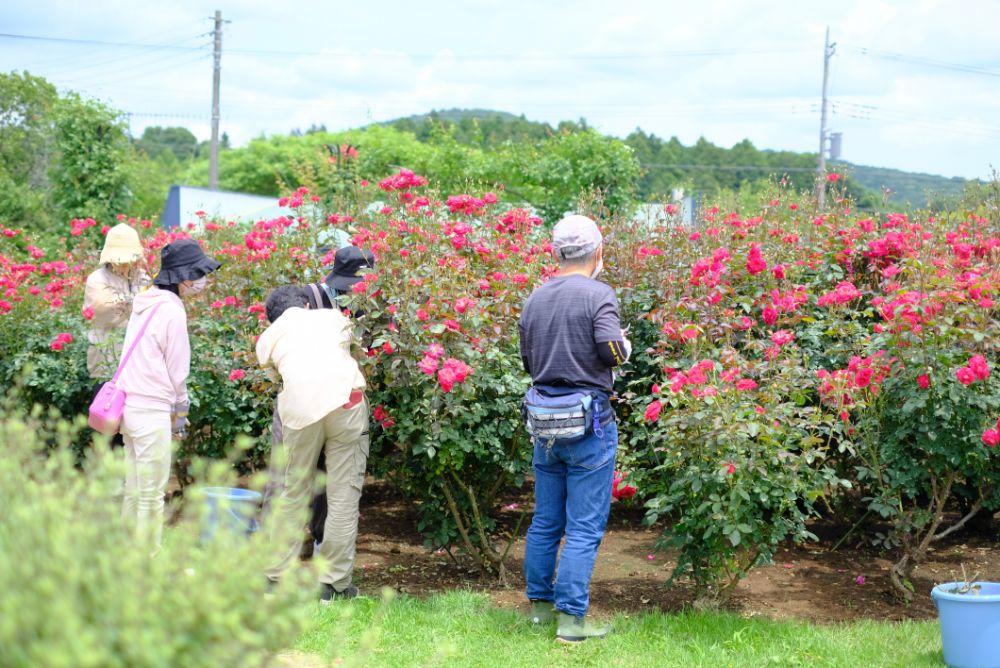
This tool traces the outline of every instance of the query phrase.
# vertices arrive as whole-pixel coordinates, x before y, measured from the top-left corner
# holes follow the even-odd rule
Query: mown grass
[[[494,608],[483,595],[457,591],[422,600],[410,598],[360,599],[319,608],[312,628],[301,637],[296,649],[302,665],[429,666],[474,666],[512,668],[521,666],[734,667],[900,667],[943,666],[937,622],[893,622],[863,621],[839,625],[815,625],[803,622],[746,618],[726,613],[691,612],[676,614],[617,615],[613,620],[615,632],[606,639],[567,646],[554,642],[554,627],[535,629],[514,611]]]

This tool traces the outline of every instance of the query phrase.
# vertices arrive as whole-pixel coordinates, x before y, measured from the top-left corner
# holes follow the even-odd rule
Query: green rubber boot
[[[580,618],[558,611],[557,616],[558,624],[556,638],[560,643],[576,643],[592,638],[602,638],[611,632],[612,628],[610,624],[603,624],[594,622],[585,618]]]
[[[531,609],[528,617],[532,624],[539,625],[545,625],[550,624],[555,621],[555,610],[552,601],[531,600]]]

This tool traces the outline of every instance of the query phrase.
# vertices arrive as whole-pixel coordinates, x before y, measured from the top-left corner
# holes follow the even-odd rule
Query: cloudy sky
[[[701,136],[726,147],[748,137],[757,147],[815,152],[818,148],[824,31],[828,25],[836,48],[830,73],[831,130],[843,132],[843,159],[858,163],[953,176],[986,178],[1000,161],[1000,0],[842,0],[838,2],[703,0],[699,1],[491,0],[345,2],[145,0],[37,0],[0,6],[0,69],[25,70],[131,113],[131,129],[138,136],[147,125],[185,125],[201,138],[209,137],[212,73],[210,16],[219,8],[225,20],[222,63],[222,129],[239,145],[258,135],[324,124],[333,131],[436,109],[459,107],[503,110],[550,123],[583,117],[600,131],[623,137],[636,128],[691,144]]]

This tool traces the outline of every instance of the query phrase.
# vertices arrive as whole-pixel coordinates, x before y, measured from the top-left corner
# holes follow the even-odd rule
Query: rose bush
[[[857,447],[861,463],[857,469],[868,493],[868,507],[891,522],[891,530],[878,536],[885,545],[900,548],[900,557],[890,573],[898,593],[908,599],[913,595],[909,578],[932,544],[965,525],[981,508],[996,509],[1000,500],[1000,467],[990,431],[1000,410],[1000,387],[987,355],[995,362],[1000,333],[994,310],[999,276],[996,267],[1000,240],[985,218],[973,215],[915,222],[901,216],[887,219],[883,229],[890,230],[869,242],[858,259],[883,278],[869,298],[878,315],[865,349],[883,355],[895,367],[882,384],[868,385],[860,370],[849,365],[840,400],[848,410],[853,396],[860,394],[854,413],[859,425]],[[945,514],[956,502],[960,511],[954,520]]]
[[[805,243],[787,209],[771,199],[761,216],[746,217],[709,211],[702,231],[678,227],[669,213],[656,229],[622,228],[614,251],[623,308],[629,319],[648,324],[638,329],[644,351],[634,357],[624,396],[629,402],[626,455],[648,507],[648,519],[669,518],[662,545],[678,548],[680,555],[672,577],[691,576],[704,603],[726,597],[751,567],[769,560],[775,548],[787,539],[814,538],[805,525],[817,499],[847,484],[825,461],[835,442],[837,415],[819,402],[810,369],[815,362],[796,337],[811,320],[807,282],[821,265]]]
[[[854,212],[843,198],[821,213],[778,184],[754,205],[725,203],[702,212],[695,228],[683,227],[672,204],[652,223],[604,218],[608,282],[615,287],[635,352],[619,373],[616,405],[622,426],[617,496],[646,504],[649,520],[665,520],[663,544],[679,550],[675,577],[690,576],[709,599],[727,595],[752,566],[766,561],[784,540],[810,540],[809,519],[827,507],[848,508],[855,518],[873,514],[891,523],[889,535],[861,523],[872,538],[900,550],[899,585],[928,545],[980,509],[998,507],[1000,404],[995,365],[998,238],[995,212],[983,208],[925,217]],[[260,467],[267,453],[274,388],[254,364],[253,343],[263,328],[262,300],[276,284],[321,280],[333,258],[327,245],[335,230],[376,255],[376,265],[341,303],[356,318],[373,415],[371,471],[394,484],[413,501],[429,546],[459,547],[487,569],[503,573],[505,548],[499,498],[507,486],[522,487],[530,470],[530,451],[518,411],[528,381],[517,352],[516,321],[527,294],[553,270],[544,223],[499,186],[440,194],[431,180],[404,169],[372,184],[355,175],[350,147],[341,147],[338,159],[298,172],[304,185],[283,198],[287,216],[246,226],[202,217],[180,231],[151,230],[147,221],[131,221],[142,233],[152,271],[160,248],[174,237],[193,235],[224,264],[213,286],[188,305],[193,350],[191,427],[179,457],[181,478],[190,478],[185,463],[196,456],[231,457],[247,470]],[[86,322],[80,310],[81,281],[94,264],[105,221],[72,223],[68,256],[35,248],[21,230],[0,230],[0,378],[28,378],[22,399],[72,413],[85,410],[90,391],[83,367]],[[607,210],[599,198],[581,201],[580,210],[599,217]],[[956,525],[943,524],[955,502],[964,509]],[[232,448],[239,435],[253,439],[247,455]]]

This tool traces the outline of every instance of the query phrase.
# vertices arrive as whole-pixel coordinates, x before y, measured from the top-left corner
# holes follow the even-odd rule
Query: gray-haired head
[[[601,245],[603,240],[602,234],[594,221],[588,217],[574,214],[563,218],[554,226],[552,243],[554,256],[561,262],[568,262],[573,263],[585,261],[591,257]]]
[[[308,304],[308,295],[303,287],[296,285],[286,285],[275,288],[268,296],[265,303],[265,310],[268,321],[273,324],[288,308],[297,307],[302,308]]]

